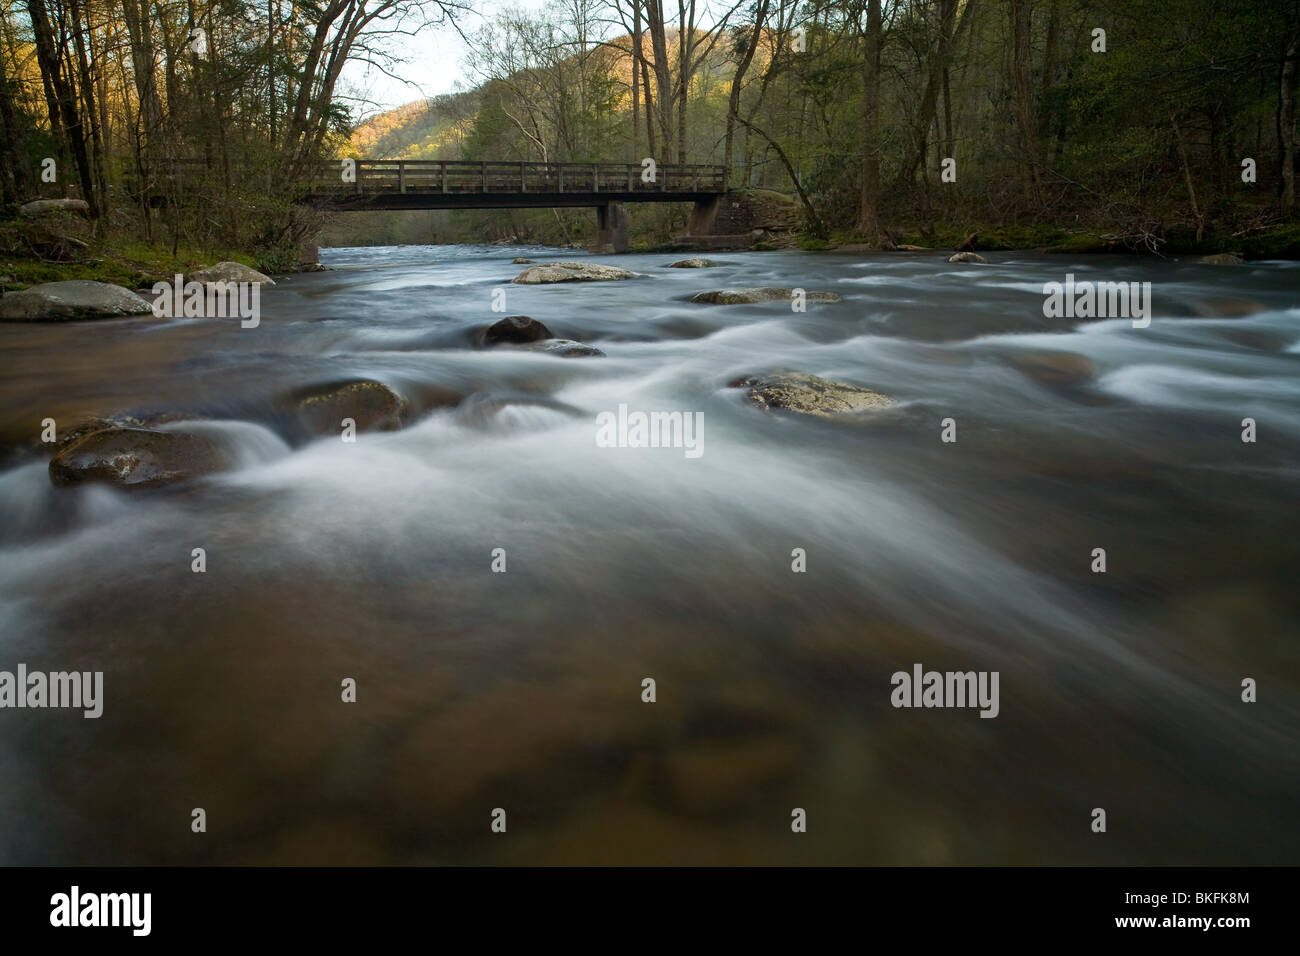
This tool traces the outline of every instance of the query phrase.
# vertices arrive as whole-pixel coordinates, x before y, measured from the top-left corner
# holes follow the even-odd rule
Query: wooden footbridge
[[[694,204],[688,228],[689,235],[702,236],[711,234],[719,199],[727,190],[722,165],[658,165],[651,171],[638,164],[606,163],[563,163],[431,160],[342,160],[322,166],[302,202],[331,210],[385,210],[553,207],[594,207],[597,211],[597,237],[592,251],[627,251],[627,224],[624,202],[690,202]]]

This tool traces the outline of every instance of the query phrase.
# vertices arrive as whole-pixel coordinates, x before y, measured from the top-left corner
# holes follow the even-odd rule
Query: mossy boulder
[[[582,281],[609,281],[635,278],[636,274],[618,267],[579,261],[562,261],[536,265],[524,270],[512,281],[517,284],[541,284]]]
[[[693,257],[680,260],[669,264],[668,268],[710,268],[719,267],[725,264],[710,259],[698,257]]]
[[[311,435],[335,435],[341,433],[343,419],[352,419],[358,431],[390,431],[401,429],[407,409],[407,403],[389,387],[380,382],[366,379],[353,379],[310,386],[296,390],[285,396],[285,402],[295,413],[303,428]]]
[[[837,382],[801,372],[774,372],[761,375],[742,377],[730,383],[729,387],[747,389],[746,399],[755,406],[766,411],[781,410],[823,418],[833,418],[845,414],[889,407],[894,403],[889,397],[868,388]]]

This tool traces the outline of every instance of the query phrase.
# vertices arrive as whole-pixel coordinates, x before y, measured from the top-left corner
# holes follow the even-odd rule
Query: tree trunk
[[[1199,206],[1188,157],[1184,144],[1180,128],[1175,115],[1171,112],[1170,120],[1173,131],[1177,151],[1183,171],[1192,211],[1197,225],[1196,240],[1198,244],[1203,240],[1205,225]]]
[[[913,150],[899,177],[899,185],[911,185],[918,167],[922,164],[927,148],[928,131],[935,118],[939,90],[943,82],[955,35],[953,28],[957,5],[956,0],[939,0],[939,32],[935,52],[932,57],[922,100],[913,129]]]
[[[7,203],[25,201],[33,196],[31,166],[26,143],[26,124],[20,116],[14,102],[7,69],[0,64],[0,131],[2,135],[0,145],[0,201]]]
[[[72,155],[78,176],[83,198],[88,204],[90,218],[97,218],[99,214],[98,198],[94,188],[92,171],[86,148],[86,138],[77,102],[77,96],[70,81],[63,74],[60,58],[43,0],[28,0],[27,6],[30,14],[37,51],[37,57],[42,73],[48,77],[62,131]]]
[[[863,132],[864,147],[858,230],[870,241],[879,241],[881,230],[879,219],[880,168],[879,141],[880,56],[882,35],[882,21],[881,0],[868,0],[867,19],[864,36],[865,44],[863,64]]]
[[[1300,54],[1300,18],[1293,13],[1288,22],[1288,34],[1285,58],[1280,71],[1278,101],[1278,136],[1280,160],[1280,210],[1283,215],[1289,217],[1295,214],[1295,154],[1296,150],[1295,133],[1295,105],[1294,101],[1297,69],[1297,58]]]
[[[751,31],[746,39],[746,48],[732,78],[725,136],[723,168],[724,168],[724,188],[729,188],[732,174],[734,132],[739,109],[743,80],[750,66],[760,39],[768,9],[768,0],[759,0]]]
[[[1012,24],[1012,68],[1016,93],[1020,171],[1026,200],[1035,208],[1041,205],[1039,161],[1037,149],[1036,123],[1030,83],[1029,42],[1031,6],[1030,0],[1010,0],[1009,8]]]
[[[641,13],[640,0],[632,0],[634,23],[632,38],[632,58],[631,62],[632,86],[632,157],[639,157],[638,145],[639,129],[639,100],[640,92],[639,73],[641,57]]]
[[[1049,93],[1053,85],[1059,29],[1060,0],[1049,0],[1049,16],[1044,51],[1041,84],[1039,125],[1037,132],[1040,143],[1049,137],[1051,128],[1051,112],[1047,107]]]

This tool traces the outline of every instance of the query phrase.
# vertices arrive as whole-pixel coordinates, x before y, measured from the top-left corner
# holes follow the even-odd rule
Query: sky
[[[401,80],[395,79],[364,63],[350,62],[341,76],[340,93],[359,97],[373,102],[353,103],[355,116],[362,118],[426,97],[454,91],[458,82],[468,89],[476,84],[463,72],[462,62],[467,51],[467,44],[451,25],[425,27],[414,37],[394,36],[386,39],[389,49],[407,62],[394,65],[392,70]],[[548,5],[547,0],[461,0],[477,11],[459,16],[461,30],[471,36],[488,18],[508,7],[534,12],[544,10]]]

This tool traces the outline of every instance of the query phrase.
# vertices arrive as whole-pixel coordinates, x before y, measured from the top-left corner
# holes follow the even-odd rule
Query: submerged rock
[[[948,259],[948,263],[972,263],[987,264],[987,260],[977,253],[972,251],[957,252]]]
[[[668,268],[708,268],[719,267],[725,264],[705,258],[693,257],[680,260],[669,265]]]
[[[796,291],[791,288],[764,287],[760,288],[715,290],[698,293],[689,300],[694,303],[713,304],[736,304],[759,303],[778,301],[792,301]],[[837,302],[842,300],[837,293],[820,291],[805,291],[805,300],[811,302]]]
[[[540,341],[524,346],[527,350],[549,353],[565,358],[582,357],[605,357],[605,353],[596,347],[571,340],[554,338],[548,340]]]
[[[512,264],[534,264],[535,260],[529,258],[523,257],[518,257],[512,260]]]
[[[1246,261],[1242,257],[1233,253],[1219,253],[1215,254],[1202,256],[1198,261],[1203,264],[1222,265],[1244,265]]]
[[[152,314],[152,306],[149,301],[129,290],[113,284],[87,280],[67,280],[35,285],[23,291],[7,293],[0,297],[0,320],[21,322],[70,321]]]
[[[231,456],[210,438],[189,433],[126,427],[110,427],[81,437],[63,448],[50,462],[49,471],[52,482],[58,486],[68,486],[86,482],[100,482],[131,489],[166,486],[191,478],[223,470],[232,463]]]
[[[455,412],[455,420],[461,424],[472,427],[509,428],[516,425],[527,428],[539,425],[540,419],[564,417],[577,419],[583,415],[581,409],[550,398],[524,395],[500,396],[479,394],[462,404]]]
[[[487,347],[503,344],[519,344],[536,342],[554,338],[554,334],[541,322],[525,315],[515,315],[505,317],[484,329],[480,334],[480,344]]]
[[[519,284],[539,284],[578,281],[601,281],[618,280],[634,278],[636,274],[618,267],[578,261],[563,261],[536,265],[523,271],[512,282]]]
[[[210,267],[193,272],[188,276],[188,280],[200,282],[204,284],[222,282],[238,282],[275,285],[274,280],[256,270],[237,262],[229,261],[222,261]]]
[[[1093,362],[1085,356],[1075,353],[1059,351],[1028,352],[1010,357],[1010,363],[1028,377],[1042,384],[1052,386],[1075,386],[1084,384],[1094,379],[1097,371]]]
[[[287,396],[288,403],[292,406],[304,428],[313,435],[340,434],[343,419],[350,418],[355,422],[357,431],[388,431],[401,429],[406,407],[405,401],[382,382],[364,379],[357,379],[318,385],[296,390]]]
[[[842,414],[887,407],[893,404],[890,398],[870,389],[824,379],[813,375],[797,372],[774,372],[763,375],[743,377],[732,382],[729,387],[748,388],[747,398],[752,405],[765,410],[780,409],[825,418],[831,418]]]

